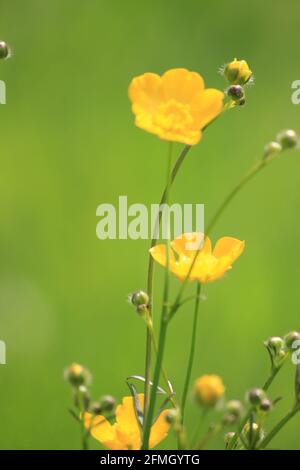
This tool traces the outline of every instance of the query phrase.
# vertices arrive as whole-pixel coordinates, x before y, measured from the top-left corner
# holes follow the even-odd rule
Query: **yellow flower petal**
[[[136,433],[140,434],[140,428],[136,416],[133,399],[133,398],[129,396],[123,398],[122,403],[116,409],[116,421],[119,427],[122,428],[122,432],[128,432],[129,434]],[[143,394],[139,394],[138,397],[141,404],[142,410],[144,403],[144,398]]]
[[[208,236],[204,238],[204,233],[197,233],[186,233],[177,238],[171,242],[171,246],[178,255],[180,255],[193,258],[199,249],[200,248],[192,249],[194,245],[198,245],[201,249],[201,253],[211,253],[211,242]],[[201,245],[203,242],[203,238],[204,240],[204,244],[202,248]]]
[[[245,246],[245,242],[232,237],[224,237],[220,239],[219,239],[215,246],[214,250],[213,251],[213,255],[218,258],[225,256],[226,256],[230,257],[232,261],[233,261],[239,257],[240,255],[244,250]]]
[[[167,245],[160,244],[162,245],[157,245],[151,248],[150,251],[151,256],[153,257],[155,261],[156,261],[163,266],[167,266],[166,246]],[[174,254],[171,250],[170,253],[170,264],[171,270],[175,265],[176,261],[174,255]]]
[[[222,110],[223,106],[224,93],[218,90],[214,89],[205,89],[202,93],[198,95],[197,99],[192,104],[191,112],[195,120],[195,125],[202,129],[210,122],[219,115]]]
[[[121,449],[121,442],[117,441],[116,434],[114,427],[102,415],[98,415],[94,416],[90,413],[84,413],[83,417],[84,423],[86,428],[94,438],[104,445],[110,449]]]
[[[161,413],[153,425],[152,424],[149,442],[150,448],[154,447],[158,444],[166,437],[168,432],[170,428],[170,424],[166,422],[166,416],[170,410],[165,409],[167,410],[162,411]]]
[[[199,74],[195,72],[191,72],[186,69],[182,68],[178,68],[176,69],[172,69],[166,72],[162,76],[162,86],[164,99],[167,101],[173,99],[180,103],[187,104],[191,104],[197,95],[204,90],[204,82],[203,78]]]

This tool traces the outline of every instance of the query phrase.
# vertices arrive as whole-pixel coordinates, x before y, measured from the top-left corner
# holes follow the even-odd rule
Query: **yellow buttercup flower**
[[[225,66],[224,73],[225,75],[230,84],[236,84],[243,85],[247,83],[253,75],[251,70],[248,65],[248,63],[244,60],[240,60],[234,59],[234,60]]]
[[[195,397],[199,403],[203,406],[211,407],[215,406],[218,401],[222,398],[225,392],[225,388],[221,378],[217,375],[211,374],[213,375],[204,375],[199,378],[195,381],[194,388],[194,393]]]
[[[204,235],[199,233],[186,233],[172,241],[169,260],[170,271],[176,275],[179,280],[183,280],[188,274],[195,256],[197,255],[196,261],[189,277],[189,281],[197,280],[202,283],[207,283],[218,279],[223,276],[225,272],[231,269],[233,262],[240,256],[244,249],[245,242],[231,237],[224,237],[218,240],[213,250],[210,239],[206,237],[202,248],[198,252],[198,249],[188,249],[191,247],[198,246],[199,240],[203,241]],[[155,260],[163,266],[167,266],[166,245],[158,245],[150,249],[150,253]]]
[[[154,134],[164,140],[175,141],[190,145],[195,145],[200,141],[202,134],[201,130],[221,112],[223,105],[224,93],[216,89],[205,89],[204,80],[198,73],[189,71],[183,68],[170,69],[161,76],[153,73],[146,73],[134,78],[129,87],[129,96],[132,103],[132,111],[136,117],[135,124],[144,130]]]
[[[112,424],[104,417],[100,415],[95,416],[90,413],[84,413],[83,417],[85,426],[90,432],[92,436],[106,447],[112,450],[139,450],[141,446],[141,430],[136,417],[133,400],[131,396],[123,397],[122,403],[116,409],[116,422]],[[170,427],[165,418],[170,410],[165,409],[161,413],[152,426],[149,441],[150,448],[154,447],[162,441],[166,437]],[[138,398],[142,408],[144,407],[144,394],[139,394]]]

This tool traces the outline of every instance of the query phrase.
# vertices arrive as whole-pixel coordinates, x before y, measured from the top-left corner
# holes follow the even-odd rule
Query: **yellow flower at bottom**
[[[139,450],[141,446],[141,430],[138,422],[136,416],[133,399],[131,396],[123,397],[122,403],[116,409],[116,422],[112,424],[104,417],[100,415],[95,416],[90,413],[84,413],[83,418],[85,426],[90,432],[92,436],[106,447],[112,450]],[[152,426],[149,441],[150,448],[154,447],[162,441],[167,435],[170,426],[165,419],[166,415],[170,410],[165,409],[161,413]],[[142,409],[144,405],[144,394],[139,394],[138,396]]]
[[[198,143],[202,135],[201,130],[222,111],[224,94],[216,89],[205,89],[204,80],[198,73],[189,71],[183,68],[170,69],[161,76],[153,73],[146,73],[133,79],[129,87],[129,97],[132,103],[132,110],[136,117],[135,124],[142,129],[158,136],[164,140],[175,141],[190,145]]]
[[[207,283],[219,279],[232,267],[232,263],[240,256],[244,249],[245,242],[231,237],[220,237],[213,250],[210,239],[206,237],[202,248],[198,251],[199,242],[204,239],[204,235],[199,233],[186,233],[172,241],[169,259],[170,271],[176,275],[179,280],[183,280],[188,274],[194,259],[197,255],[196,261],[189,277],[189,281],[197,280],[202,283]],[[150,249],[150,253],[155,260],[163,266],[167,266],[166,245],[158,245]]]
[[[204,406],[211,407],[215,405],[223,396],[225,391],[225,388],[221,378],[217,375],[211,374],[213,375],[204,375],[197,379],[194,385],[194,393],[197,400],[200,404]]]

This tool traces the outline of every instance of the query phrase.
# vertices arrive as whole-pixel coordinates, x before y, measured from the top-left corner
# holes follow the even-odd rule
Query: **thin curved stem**
[[[146,347],[145,376],[144,402],[145,416],[148,412],[150,388],[151,360],[151,333],[147,328]],[[150,300],[149,303],[149,313],[151,319],[153,316],[153,281],[154,261],[151,255],[149,253],[148,269],[147,292]],[[171,173],[170,185],[172,185],[181,166],[184,161],[186,156],[190,150],[191,146],[185,145],[177,159]],[[162,216],[161,211],[159,211],[157,219],[155,226],[155,233],[160,225],[161,217]],[[167,186],[164,191],[160,202],[160,206],[166,202],[167,194]],[[157,239],[154,235],[151,241],[151,248],[155,246],[157,242]]]
[[[199,314],[199,308],[201,288],[201,284],[197,282],[197,288],[195,304],[193,321],[192,332],[191,346],[189,356],[187,369],[182,398],[181,407],[182,425],[184,422],[184,417],[186,401],[191,377],[192,370],[194,359],[196,343],[197,331],[198,320]]]

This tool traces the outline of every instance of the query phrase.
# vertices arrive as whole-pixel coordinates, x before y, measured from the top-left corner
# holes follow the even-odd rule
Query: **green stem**
[[[300,405],[298,404],[297,404],[286,414],[282,420],[277,423],[274,427],[267,435],[262,441],[258,448],[259,449],[265,449],[266,447],[282,428],[298,413],[300,409]]]
[[[151,360],[152,345],[151,333],[147,327],[146,350],[145,373],[144,406],[145,414],[148,414],[148,409],[150,389]],[[153,318],[153,280],[154,264],[154,260],[149,253],[148,269],[147,292],[150,300],[149,305],[149,312],[150,318]],[[171,177],[170,185],[172,185],[181,166],[184,161],[186,156],[190,150],[191,146],[185,145],[176,161],[176,162],[172,170]],[[166,202],[167,194],[167,186],[164,191],[160,202],[160,206]],[[161,211],[159,211],[155,229],[160,226],[161,216],[162,216]],[[154,236],[151,241],[151,248],[155,246],[157,242],[157,238]]]
[[[168,228],[166,236],[166,246],[167,260],[165,274],[164,289],[162,310],[161,317],[160,335],[159,339],[155,369],[153,383],[150,395],[149,409],[145,409],[145,417],[143,433],[142,448],[143,450],[147,450],[149,446],[149,440],[153,417],[155,408],[157,389],[161,372],[166,336],[168,321],[168,310],[169,288],[170,260],[170,221],[168,221]],[[170,141],[169,146],[169,151],[167,171],[167,177],[166,190],[164,194],[164,203],[169,204],[170,191],[172,180],[171,168],[173,144]],[[150,318],[152,321],[152,316]]]
[[[196,343],[198,318],[201,288],[201,284],[197,282],[197,288],[195,304],[193,321],[192,332],[191,346],[190,351],[186,375],[182,398],[181,407],[182,425],[184,422],[184,415],[187,395],[189,387],[191,376],[194,359]]]

